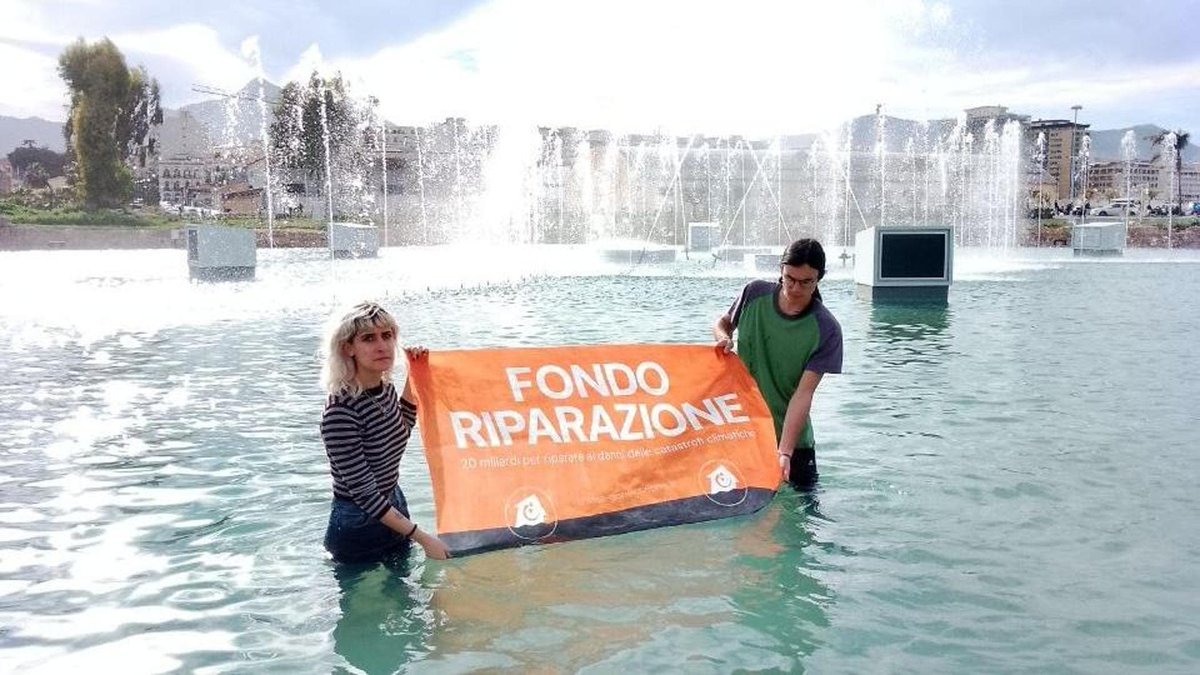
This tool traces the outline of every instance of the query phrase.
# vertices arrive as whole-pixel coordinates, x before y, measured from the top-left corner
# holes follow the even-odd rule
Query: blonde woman
[[[398,483],[399,464],[416,421],[416,402],[408,382],[399,396],[391,378],[398,347],[398,326],[394,318],[377,303],[365,302],[354,306],[331,328],[324,345],[326,359],[321,379],[328,395],[320,429],[330,465],[334,496],[324,544],[335,561],[349,563],[376,562],[398,553],[406,553],[412,540],[421,546],[428,558],[447,559],[450,551],[439,538],[423,530],[411,520],[406,501]],[[410,361],[424,357],[428,351],[421,347],[408,347],[403,349]]]

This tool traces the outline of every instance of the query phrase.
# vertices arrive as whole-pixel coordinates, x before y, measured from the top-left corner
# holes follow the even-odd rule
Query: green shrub
[[[51,193],[28,192],[15,194],[0,200],[0,214],[14,224],[94,226],[161,227],[173,226],[175,222],[164,215],[152,212],[132,212],[122,209],[100,209],[86,210]]]

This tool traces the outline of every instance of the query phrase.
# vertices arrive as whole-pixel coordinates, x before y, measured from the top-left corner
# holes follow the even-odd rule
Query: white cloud
[[[1077,61],[1049,60],[1032,53],[1023,63],[982,53],[948,3],[905,0],[898,2],[781,3],[751,0],[739,4],[677,1],[648,3],[625,0],[589,4],[551,1],[496,0],[441,30],[404,45],[385,47],[365,57],[318,59],[324,71],[338,70],[381,100],[384,114],[396,121],[423,122],[460,114],[478,121],[522,120],[649,131],[658,128],[726,133],[770,133],[820,130],[883,105],[887,113],[922,118],[952,117],[975,105],[1003,104],[1019,112],[1063,108],[1082,100],[1096,114],[1105,104],[1197,87],[1200,68],[1177,64],[1099,67],[1081,56]],[[299,74],[306,78],[313,61],[311,49]]]
[[[457,113],[489,120],[535,119],[544,123],[620,126],[708,124],[761,116],[762,105],[753,99],[773,95],[788,84],[765,81],[785,63],[802,58],[811,42],[755,22],[753,13],[741,11],[731,17],[699,4],[636,4],[620,0],[580,14],[576,3],[497,1],[461,19],[450,27],[400,47],[387,47],[364,59],[336,60],[332,66],[357,74],[381,98],[389,118],[420,121]]]
[[[295,58],[292,66],[266,75],[277,81],[306,80],[311,70],[341,71],[355,92],[380,98],[385,116],[395,121],[423,123],[456,114],[477,121],[522,121],[648,131],[656,129],[746,134],[818,131],[882,105],[889,114],[921,118],[952,117],[966,107],[997,103],[1034,116],[1083,104],[1091,121],[1116,125],[1153,120],[1113,118],[1113,111],[1138,116],[1138,108],[1162,114],[1161,124],[1189,126],[1195,105],[1157,106],[1160,101],[1192,102],[1200,88],[1200,68],[1197,63],[1097,64],[1094,50],[1071,50],[1067,41],[1055,41],[1056,54],[986,51],[979,36],[991,26],[944,0],[849,0],[822,2],[639,0],[495,0],[406,44],[382,44],[351,56],[317,40]],[[110,21],[128,23],[111,36],[131,64],[144,64],[163,86],[166,105],[174,106],[206,97],[190,90],[194,83],[235,90],[257,75],[257,54],[268,53],[278,63],[279,38],[237,36],[238,25],[218,29],[193,22],[149,30],[119,15],[114,4]],[[0,2],[0,56],[19,67],[0,68],[0,88],[21,93],[0,104],[0,113],[61,118],[65,96],[51,56],[76,37],[48,16],[48,2]],[[383,31],[367,30],[364,41]]]
[[[318,44],[312,44],[301,53],[295,64],[282,78],[282,82],[286,83],[291,81],[306,82],[314,70],[327,75],[333,75],[334,69],[326,63]]]
[[[48,29],[47,25],[53,25],[44,12],[46,6],[19,2],[0,3],[0,41],[16,41],[28,44],[33,43],[67,43],[63,37]]]
[[[213,27],[197,24],[182,24],[159,30],[119,33],[111,36],[112,40],[126,55],[126,60],[131,63],[145,63],[153,75],[159,67],[190,78],[190,82],[173,82],[176,88],[200,83],[224,89],[239,89],[256,75],[254,65],[236,51],[225,46]]]
[[[0,3],[0,91],[7,92],[0,100],[0,115],[20,117],[37,116],[58,121],[65,120],[64,106],[66,102],[65,88],[57,72],[57,53],[50,57],[43,48],[47,46],[66,45],[69,40],[45,28],[51,24],[43,12],[45,7],[17,2]]]
[[[874,109],[875,103],[911,97],[915,77],[950,59],[948,53],[922,46],[931,25],[948,21],[945,7],[918,2],[892,3],[781,4],[756,0],[740,3],[735,11],[726,3],[612,1],[594,4],[584,13],[578,3],[497,0],[444,29],[402,46],[384,48],[366,58],[330,60],[325,66],[359,78],[381,100],[385,114],[391,119],[422,122],[448,115],[463,115],[480,120],[535,120],[542,123],[652,130],[656,127],[721,132],[778,132],[817,129]]]
[[[0,67],[0,91],[13,92],[0,99],[0,115],[19,117],[37,116],[54,121],[63,121],[66,117],[65,107],[67,101],[65,88],[57,72],[57,58],[47,56],[31,50],[0,43],[0,64],[16,64],[12,66]]]
[[[196,24],[181,24],[164,29],[111,33],[107,34],[122,52],[130,66],[145,65],[151,74],[159,79],[169,106],[197,96],[189,90],[195,84],[203,84],[223,89],[238,89],[255,76],[255,65],[221,43],[218,33],[212,27]],[[0,64],[0,90],[20,94],[7,96],[0,104],[0,114],[19,116],[34,115],[54,120],[62,120],[67,100],[66,90],[57,72],[57,54],[79,36],[56,33],[47,27],[55,24],[42,11],[42,6],[15,3],[0,6]],[[93,41],[103,38],[104,34],[83,34],[84,40]]]
[[[991,68],[973,70],[962,64],[946,64],[945,70],[927,78],[923,109],[908,105],[895,113],[913,115],[930,110],[952,110],[973,105],[1003,104],[1017,112],[1048,117],[1069,118],[1071,105],[1083,103],[1092,117],[1099,111],[1137,109],[1162,114],[1152,106],[1172,92],[1194,92],[1200,90],[1200,61],[1194,62],[1097,69],[1082,63],[1056,63],[1043,66],[1004,64]],[[1124,124],[1157,121],[1149,117],[1143,118],[1106,120],[1101,126],[1120,126]],[[1165,118],[1161,123],[1172,124],[1171,120]]]

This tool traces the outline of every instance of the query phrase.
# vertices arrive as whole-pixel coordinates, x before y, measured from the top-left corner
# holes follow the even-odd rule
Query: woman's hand
[[[419,531],[412,539],[423,548],[427,559],[445,560],[451,557],[450,550],[447,545],[438,538],[423,531]]]
[[[409,361],[417,360],[428,354],[428,349],[422,346],[410,346],[403,349]]]
[[[732,337],[726,337],[728,338],[723,338],[717,341],[716,347],[719,352],[726,354],[733,352],[734,345],[734,341]]]

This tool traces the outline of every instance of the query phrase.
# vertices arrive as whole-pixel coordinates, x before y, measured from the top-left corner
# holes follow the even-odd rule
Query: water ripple
[[[617,274],[569,252],[528,272],[493,278],[443,251],[405,252],[335,268],[313,252],[265,252],[259,282],[221,286],[189,285],[174,252],[140,252],[103,257],[6,256],[0,290],[13,299],[0,313],[0,552],[0,671],[55,672],[88,667],[153,672],[263,672],[533,670],[747,670],[836,672],[1193,671],[1200,662],[1200,603],[1188,589],[1200,586],[1194,429],[1195,378],[1181,376],[1200,328],[1200,313],[1184,311],[1200,284],[1190,264],[1015,265],[958,281],[945,308],[899,308],[861,303],[844,274],[823,281],[823,293],[846,332],[846,373],[825,378],[814,406],[822,487],[812,496],[784,490],[766,510],[750,517],[430,564],[417,554],[397,567],[335,568],[321,550],[330,486],[317,428],[323,398],[316,386],[319,325],[338,297],[374,296],[398,308],[405,340],[438,348],[607,343],[708,343],[710,326],[749,276],[742,268],[634,270]],[[401,466],[416,521],[433,522],[427,473],[418,436]],[[47,291],[32,302],[8,290],[44,282]],[[47,277],[43,269],[72,269],[68,278]]]

